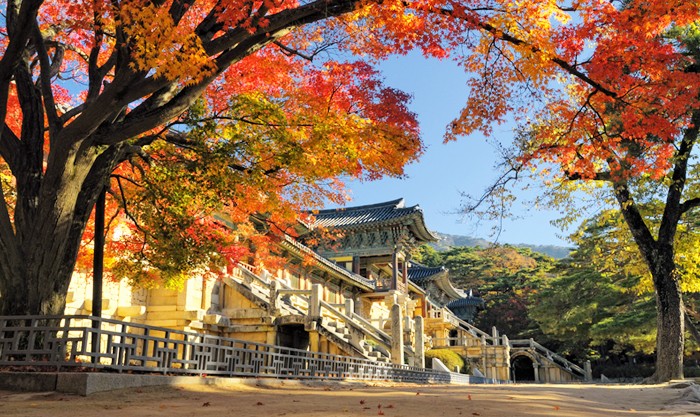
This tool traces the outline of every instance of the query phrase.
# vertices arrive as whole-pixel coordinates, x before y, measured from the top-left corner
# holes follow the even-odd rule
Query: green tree
[[[579,348],[605,346],[612,342],[616,351],[628,350],[645,353],[653,353],[656,347],[656,313],[652,278],[619,211],[607,210],[583,222],[579,228],[570,238],[577,246],[570,259],[561,262],[555,277],[544,282],[539,291],[533,298],[529,310],[530,314],[539,324],[543,332],[562,341],[567,345]],[[676,244],[677,265],[685,274],[680,283],[686,297],[686,306],[692,310],[696,264],[692,264],[697,245],[698,233],[683,226],[677,237]],[[652,200],[640,207],[650,225],[658,221],[661,204]],[[692,344],[688,343],[687,348],[692,350]],[[689,322],[689,330],[694,325]]]
[[[485,307],[478,315],[475,324],[479,327],[488,331],[495,325],[502,333],[512,338],[536,337],[541,334],[536,323],[527,315],[530,298],[536,291],[542,280],[548,277],[556,262],[551,258],[528,249],[509,246],[494,246],[489,248],[455,247],[443,252],[433,252],[432,249],[421,248],[421,254],[429,254],[430,266],[444,266],[449,269],[450,277],[458,288],[473,289],[484,299]]]

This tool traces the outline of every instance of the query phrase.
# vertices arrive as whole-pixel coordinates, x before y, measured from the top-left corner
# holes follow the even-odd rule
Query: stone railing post
[[[592,369],[590,360],[587,360],[584,364],[584,379],[587,383],[588,382],[592,381]]]
[[[415,342],[414,353],[415,351],[414,365],[421,368],[425,368],[425,343],[424,326],[424,322],[423,317],[419,316],[414,317],[415,327]]]
[[[346,299],[345,302],[345,315],[346,315],[352,319],[354,315],[354,300],[350,299]]]
[[[401,306],[395,303],[391,308],[391,325],[392,331],[391,354],[391,359],[394,364],[403,364],[404,352],[403,329],[403,321],[401,315]]]
[[[269,309],[268,313],[273,317],[278,314],[277,304],[279,283],[275,280],[271,280],[269,286]]]
[[[311,294],[309,300],[309,309],[308,313],[310,317],[320,317],[321,315],[322,288],[320,284],[312,284],[311,289]]]
[[[493,344],[496,345],[494,346],[499,345],[499,334],[498,329],[494,326],[492,326],[492,332]]]

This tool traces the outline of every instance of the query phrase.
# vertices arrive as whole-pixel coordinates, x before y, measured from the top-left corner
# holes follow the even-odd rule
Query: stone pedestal
[[[425,355],[424,324],[423,317],[419,316],[414,317],[415,327],[415,345],[414,350],[415,352],[414,365],[421,368],[425,368]]]
[[[391,355],[391,359],[394,364],[403,364],[404,353],[403,330],[403,323],[401,311],[401,307],[397,304],[394,304],[391,308],[391,324],[392,334]]]

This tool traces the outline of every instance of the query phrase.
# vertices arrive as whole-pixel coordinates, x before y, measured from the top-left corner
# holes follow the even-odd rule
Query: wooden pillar
[[[102,317],[103,276],[105,233],[105,212],[106,186],[99,193],[95,206],[94,238],[93,277],[93,295],[91,315],[98,318]],[[92,327],[99,330],[92,334],[92,349],[94,353],[100,353],[101,323],[99,320],[92,320]],[[92,361],[97,363],[97,356],[93,356]]]
[[[396,249],[392,254],[392,278],[391,289],[395,289],[394,290],[398,288],[398,255],[396,251]]]
[[[360,263],[360,257],[358,256],[353,256],[352,263],[352,272],[359,275],[360,273],[361,266]]]
[[[403,278],[403,282],[407,287],[408,283],[408,264],[405,258],[402,264],[403,268],[402,269]]]
[[[106,188],[103,188],[99,194],[95,206],[95,220],[93,264],[93,289],[92,312],[92,316],[101,317],[102,313],[102,286],[103,276],[105,233],[105,208]]]
[[[318,332],[319,331],[314,330],[309,332],[309,350],[313,352],[320,352],[320,336]]]

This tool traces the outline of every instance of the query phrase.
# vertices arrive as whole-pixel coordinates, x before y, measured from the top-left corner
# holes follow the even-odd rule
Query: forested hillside
[[[485,300],[485,309],[478,314],[475,324],[489,333],[493,325],[510,338],[533,338],[579,362],[591,358],[599,367],[606,366],[609,374],[614,374],[611,367],[628,369],[630,363],[649,361],[655,345],[655,309],[653,292],[642,269],[633,267],[636,252],[604,246],[605,236],[589,232],[584,239],[577,241],[579,245],[570,258],[558,260],[526,248],[510,246],[491,246],[486,248],[456,247],[440,252],[429,246],[423,246],[416,255],[416,260],[429,266],[447,266],[456,288],[471,289]],[[686,294],[686,301],[692,313],[698,309],[698,294]],[[698,350],[697,342],[689,338],[686,349],[688,354]],[[625,268],[613,266],[616,261],[629,265]],[[650,373],[652,369],[642,367],[644,374]]]
[[[481,238],[476,238],[468,236],[447,234],[443,233],[435,233],[439,236],[440,240],[431,245],[435,250],[442,251],[448,250],[453,247],[462,247],[487,248],[500,245]],[[568,256],[572,248],[553,245],[535,245],[523,243],[510,246],[528,248],[535,252],[538,252],[549,256],[555,259],[561,259]]]

